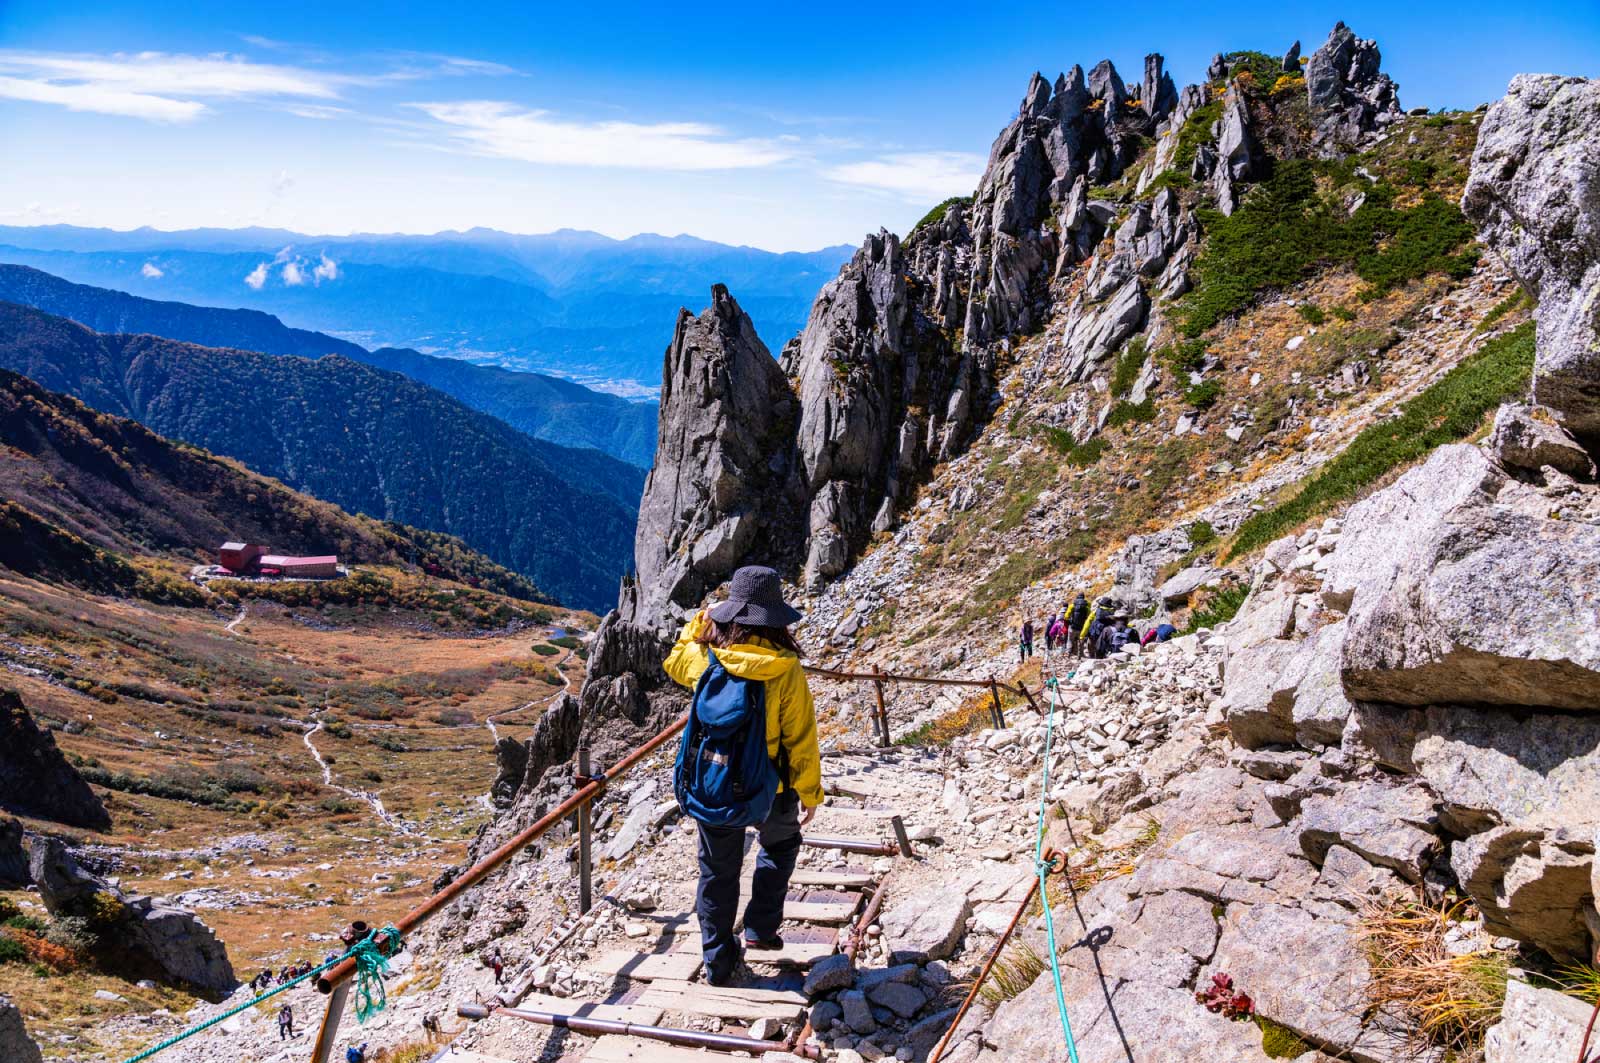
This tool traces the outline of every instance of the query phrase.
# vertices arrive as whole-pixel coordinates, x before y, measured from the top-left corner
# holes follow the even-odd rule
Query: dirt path
[[[237,626],[247,617],[248,606],[248,602],[241,602],[240,609],[238,615],[224,627],[225,632],[231,635],[237,635]]]
[[[371,791],[353,789],[335,783],[330,765],[323,758],[312,739],[315,734],[325,729],[324,721],[318,717],[323,710],[319,709],[313,713],[315,723],[303,733],[303,742],[320,769],[325,785],[367,805],[384,824],[399,834],[417,836],[423,833],[419,826],[387,810],[378,794]]]
[[[571,680],[563,668],[573,659],[574,651],[568,650],[565,655],[555,666],[562,680],[562,688],[546,697],[535,699],[513,708],[487,716],[484,722],[491,734],[493,740],[496,744],[501,737],[496,724],[496,720],[524,711],[537,705],[547,704],[571,690]]]

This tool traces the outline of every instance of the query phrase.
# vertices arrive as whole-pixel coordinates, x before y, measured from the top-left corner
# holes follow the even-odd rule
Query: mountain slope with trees
[[[70,319],[101,333],[144,333],[196,344],[312,358],[332,353],[401,374],[442,391],[533,436],[565,446],[594,448],[641,467],[648,467],[655,448],[656,403],[635,403],[553,376],[509,370],[397,348],[369,350],[353,342],[322,333],[288,327],[272,315],[249,309],[228,309],[141,298],[124,292],[73,283],[27,266],[0,263],[0,298]]]
[[[593,606],[609,600],[628,561],[641,470],[591,450],[568,449],[535,440],[430,388],[334,354],[314,360],[195,346],[150,336],[101,335],[72,322],[13,304],[0,304],[0,363],[49,389],[65,392],[104,412],[137,420],[159,433],[237,459],[255,471],[351,510],[458,536],[566,603]]]

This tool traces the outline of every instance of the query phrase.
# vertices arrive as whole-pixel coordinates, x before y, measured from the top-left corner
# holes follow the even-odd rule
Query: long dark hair
[[[747,625],[736,622],[722,622],[712,621],[708,632],[696,640],[701,643],[717,648],[724,648],[741,643],[747,643],[756,638],[764,639],[781,649],[791,651],[798,657],[804,657],[804,651],[787,627],[755,625]]]

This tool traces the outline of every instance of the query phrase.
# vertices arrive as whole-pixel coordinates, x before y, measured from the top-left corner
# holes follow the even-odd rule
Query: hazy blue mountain
[[[179,302],[152,300],[109,289],[73,283],[24,265],[0,265],[0,298],[73,320],[102,333],[145,333],[196,344],[313,358],[332,353],[399,373],[440,390],[535,437],[570,447],[592,447],[640,467],[648,467],[654,455],[657,404],[630,402],[553,376],[513,371],[424,354],[408,349],[383,348],[373,351],[328,334],[286,327],[277,317],[257,310],[202,307]]]
[[[616,584],[629,563],[644,471],[593,450],[560,447],[531,437],[435,389],[335,353],[313,359],[198,346],[152,335],[102,335],[70,320],[0,301],[0,366],[25,375],[47,390],[64,392],[101,411],[136,420],[163,436],[195,444],[353,512],[451,534],[569,604],[603,610],[615,601]]]
[[[772,350],[801,329],[815,294],[854,250],[844,245],[805,253],[776,253],[680,236],[639,235],[622,241],[575,229],[526,236],[483,229],[427,235],[379,234],[327,237],[267,229],[120,232],[67,226],[0,227],[0,260],[28,264],[77,282],[209,306],[242,306],[276,314],[291,326],[328,332],[370,348],[390,345],[516,369],[545,371],[632,396],[648,396],[659,383],[661,359],[680,305],[698,305],[711,283],[725,283],[735,292]]]

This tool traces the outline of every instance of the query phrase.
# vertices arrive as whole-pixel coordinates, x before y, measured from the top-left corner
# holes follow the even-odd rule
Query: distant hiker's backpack
[[[779,784],[778,770],[767,754],[765,683],[738,677],[725,669],[714,652],[709,651],[709,661],[696,686],[674,773],[674,792],[680,806],[691,818],[711,826],[742,827],[763,823],[770,812]]]

